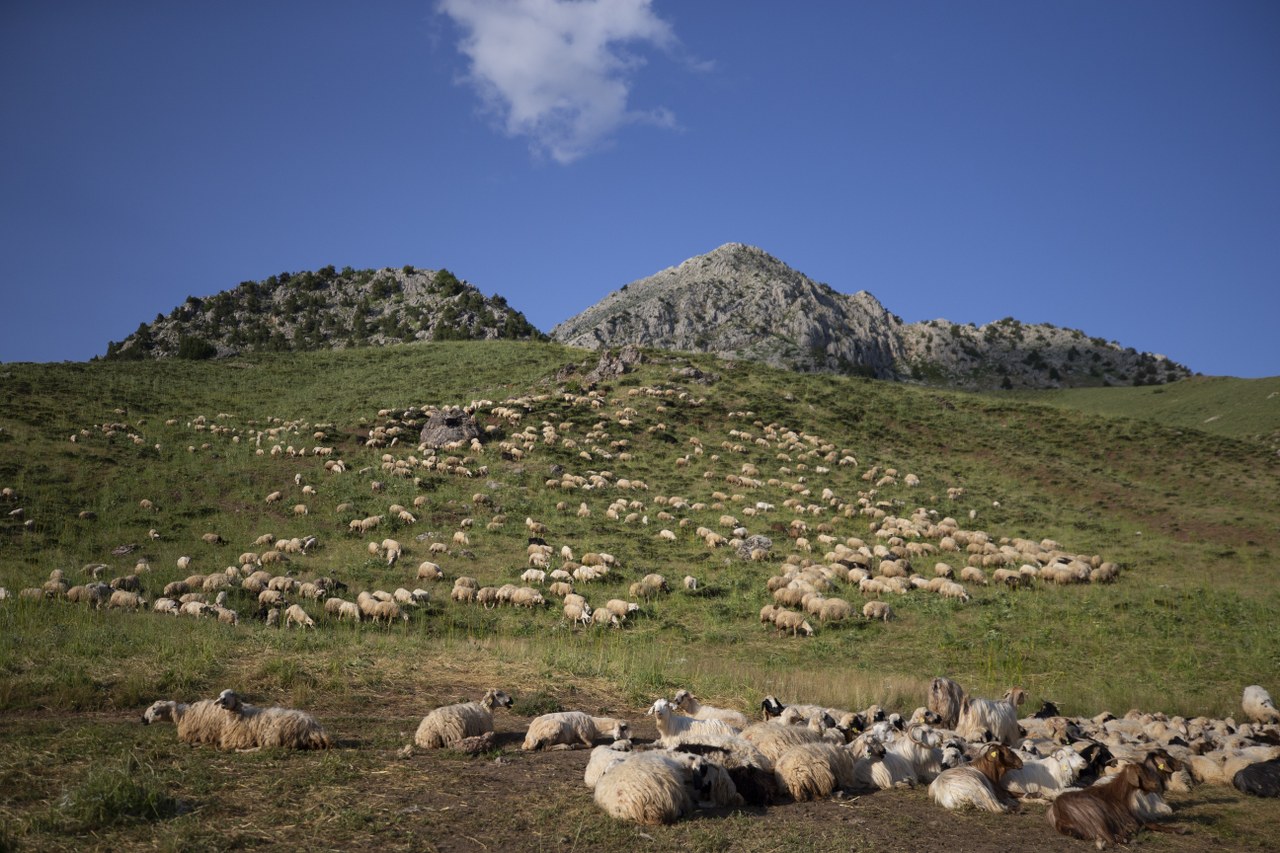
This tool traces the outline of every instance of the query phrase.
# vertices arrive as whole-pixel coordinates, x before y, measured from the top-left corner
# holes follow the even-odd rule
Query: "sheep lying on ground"
[[[216,700],[200,700],[190,704],[167,700],[160,700],[155,702],[142,713],[142,722],[145,726],[155,722],[175,722],[179,741],[191,745],[211,744],[217,746],[220,742],[226,717],[223,710],[216,704]]]
[[[594,788],[601,776],[609,769],[627,758],[631,747],[630,741],[618,741],[613,744],[598,746],[592,750],[583,777],[584,784],[589,788]]]
[[[738,806],[743,802],[724,768],[694,755],[656,751],[631,753],[627,758],[608,767],[595,784],[594,801],[612,817],[645,825],[658,825],[672,822],[690,813],[696,805],[719,806]]]
[[[838,787],[845,787],[854,784],[854,767],[853,756],[848,749],[826,742],[816,742],[794,746],[783,753],[775,763],[775,775],[779,786],[798,802],[827,796]]]
[[[423,748],[456,747],[462,739],[481,735],[493,731],[492,711],[498,707],[510,707],[514,702],[506,693],[499,690],[489,689],[479,702],[458,703],[437,708],[425,716],[416,730],[414,740],[416,745]]]
[[[1067,746],[1054,751],[1049,757],[1034,758],[1025,753],[1020,755],[1023,763],[1021,768],[1007,770],[1003,778],[1004,786],[1012,795],[1052,800],[1073,785],[1089,762],[1074,748]]]
[[[1232,784],[1243,793],[1261,797],[1280,797],[1280,758],[1267,761],[1253,763],[1235,773],[1232,779]]]
[[[954,810],[969,807],[997,813],[1004,813],[1018,810],[1019,804],[1005,791],[1001,779],[1007,770],[1021,768],[1022,760],[1009,748],[997,743],[990,743],[982,746],[980,755],[970,764],[945,770],[929,785],[929,792],[932,799],[945,808]]]
[[[521,748],[525,750],[550,749],[570,749],[579,746],[591,747],[598,736],[609,735],[618,740],[627,738],[628,724],[619,718],[595,717],[581,711],[546,713],[534,719],[531,723]]]
[[[234,691],[224,689],[215,703],[226,713],[219,746],[223,750],[247,751],[267,747],[276,747],[292,749],[328,749],[331,745],[331,741],[321,725],[309,714],[299,710],[276,707],[261,708],[243,703]]]
[[[674,708],[669,701],[659,697],[645,714],[655,716],[655,722],[661,738],[667,738],[691,731],[712,732],[723,734],[735,734],[736,730],[722,720],[716,719],[701,720],[674,714]]]
[[[697,701],[689,691],[681,689],[676,693],[672,700],[674,705],[694,719],[718,719],[739,730],[745,729],[750,723],[743,713],[735,710],[703,705]]]

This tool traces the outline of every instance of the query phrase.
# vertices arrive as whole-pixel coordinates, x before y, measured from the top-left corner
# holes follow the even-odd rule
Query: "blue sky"
[[[839,291],[868,290],[906,320],[1051,322],[1169,356],[1206,375],[1280,375],[1280,5],[1268,0],[1012,0],[1008,2],[776,3],[711,0],[424,0],[420,2],[7,2],[0,4],[0,249],[5,265],[0,320],[0,361],[85,360],[181,302],[275,274],[324,266],[448,268],[486,293],[500,293],[545,331],[624,284],[731,241],[751,243]]]

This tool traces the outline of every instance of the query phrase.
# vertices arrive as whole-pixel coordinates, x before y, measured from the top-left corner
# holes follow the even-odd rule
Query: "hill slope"
[[[732,243],[628,285],[553,329],[551,337],[568,345],[590,347],[633,345],[715,353],[797,370],[851,373],[974,389],[1159,384],[1189,375],[1188,369],[1165,358],[1048,324],[1027,325],[1010,318],[978,327],[938,320],[906,325],[865,290],[848,296],[811,280],[758,248]]]
[[[144,323],[123,341],[108,344],[107,359],[224,357],[244,352],[307,350],[390,344],[428,340],[483,339],[526,339],[542,337],[521,313],[510,308],[501,296],[487,297],[446,270],[387,269],[358,271],[347,268],[340,272],[329,266],[315,272],[285,273],[257,282],[246,282],[207,298],[190,297],[167,316],[158,315],[151,324]]]

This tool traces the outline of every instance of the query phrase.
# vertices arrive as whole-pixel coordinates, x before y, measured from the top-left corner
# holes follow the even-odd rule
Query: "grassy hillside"
[[[1244,684],[1280,685],[1272,626],[1280,619],[1278,459],[1266,446],[1167,420],[1129,418],[840,377],[802,375],[662,353],[588,397],[581,384],[595,357],[548,343],[458,342],[335,352],[258,355],[230,362],[131,362],[0,366],[0,485],[16,492],[0,516],[0,587],[39,587],[55,568],[82,584],[87,564],[106,563],[105,578],[132,573],[141,557],[148,600],[171,581],[224,570],[262,534],[319,539],[283,568],[301,580],[332,574],[357,590],[415,588],[418,563],[433,559],[446,571],[427,604],[393,626],[339,624],[308,600],[316,631],[281,630],[254,620],[254,597],[231,590],[240,625],[13,598],[0,602],[0,737],[26,744],[4,765],[0,810],[14,839],[68,847],[75,832],[48,812],[65,788],[95,782],[60,734],[69,715],[115,720],[104,740],[125,764],[142,755],[157,786],[203,803],[215,815],[231,784],[214,770],[232,760],[247,774],[270,774],[269,766],[214,756],[199,779],[172,767],[172,735],[120,725],[156,698],[195,699],[231,686],[257,701],[321,709],[329,726],[386,756],[402,745],[425,710],[498,681],[536,707],[605,707],[634,712],[680,687],[750,712],[764,694],[846,707],[877,703],[907,712],[923,702],[929,678],[946,673],[981,695],[998,695],[1015,682],[1073,715],[1140,708],[1188,715],[1236,713]],[[967,603],[919,590],[891,598],[895,621],[819,624],[813,637],[780,636],[756,617],[785,558],[824,560],[821,524],[840,542],[855,537],[877,544],[875,509],[904,518],[920,507],[993,538],[1054,539],[1066,551],[1119,564],[1115,583],[1022,588],[969,584]],[[651,599],[619,630],[570,626],[558,607],[488,609],[448,600],[452,578],[467,574],[483,585],[517,584],[527,565],[527,517],[545,524],[557,567],[561,547],[616,556],[610,576],[579,588],[593,605],[631,596],[629,585],[651,571],[665,574],[674,590]],[[369,446],[411,406],[469,405],[488,432],[480,450],[421,451],[413,428],[386,446]],[[701,525],[731,536],[726,514],[774,542],[767,560],[750,561],[693,535]],[[389,536],[402,542],[406,555],[391,567],[366,547]],[[938,559],[962,566],[966,553],[912,558],[914,571],[930,577]],[[207,824],[183,817],[178,842],[199,846]],[[332,754],[321,760],[334,787],[351,771]],[[810,552],[787,535],[796,518],[809,525]],[[46,752],[66,763],[47,779],[34,772]],[[350,533],[351,519],[386,516],[369,534]],[[580,820],[611,844],[602,819],[588,808]],[[1247,815],[1214,817],[1232,832],[1251,825]],[[393,521],[390,504],[405,505],[417,520]],[[863,607],[856,585],[831,591]],[[679,588],[686,574],[700,581],[693,594]],[[126,827],[115,841],[140,842]]]
[[[1167,425],[1202,430],[1213,434],[1260,442],[1274,450],[1280,449],[1280,376],[1257,379],[1241,379],[1229,377],[1193,377],[1161,386],[1068,389],[1052,391],[1028,392],[1023,398],[1100,415],[1151,419]]]

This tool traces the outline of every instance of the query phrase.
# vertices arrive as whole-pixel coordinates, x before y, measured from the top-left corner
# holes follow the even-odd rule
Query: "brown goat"
[[[1009,769],[1021,769],[1022,759],[1009,747],[996,743],[988,743],[982,747],[980,755],[971,762],[970,766],[981,773],[989,781],[998,801],[1009,807],[1011,811],[1018,811],[1021,804],[1003,787],[1002,778]]]
[[[1139,828],[1167,829],[1142,820],[1133,813],[1131,802],[1134,792],[1160,792],[1162,785],[1159,772],[1144,764],[1127,765],[1109,781],[1086,789],[1064,792],[1050,806],[1045,816],[1058,832],[1075,838],[1094,841],[1099,850],[1110,844],[1123,844],[1128,842]]]

